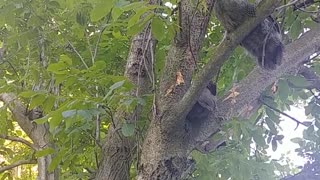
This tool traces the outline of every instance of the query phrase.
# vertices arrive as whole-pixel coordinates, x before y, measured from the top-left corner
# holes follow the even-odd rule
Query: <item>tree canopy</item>
[[[41,180],[74,179],[202,179],[244,179],[270,180],[277,179],[297,180],[302,179],[319,179],[320,123],[320,38],[320,2],[315,0],[269,0],[256,3],[256,14],[233,32],[224,33],[224,28],[212,13],[215,0],[44,0],[0,0],[0,126],[0,179],[37,179]],[[271,14],[279,24],[285,48],[282,64],[272,71],[262,70],[256,62],[239,44],[259,23]],[[304,128],[302,137],[296,137],[290,140],[300,146],[294,152],[307,160],[303,167],[296,167],[293,161],[284,156],[280,159],[272,159],[266,150],[277,152],[288,133],[295,133],[295,128],[290,132],[283,131],[281,125],[284,117]],[[215,102],[205,112],[194,111],[202,103],[203,98]],[[298,119],[292,110],[293,105],[305,111],[305,119]],[[216,93],[206,94],[209,82],[213,82]],[[188,121],[191,112],[201,116],[198,121]]]

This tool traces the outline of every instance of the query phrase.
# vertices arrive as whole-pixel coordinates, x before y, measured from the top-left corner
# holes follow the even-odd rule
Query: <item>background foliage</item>
[[[56,149],[47,149],[36,152],[20,144],[0,139],[1,166],[9,164],[21,159],[44,156],[52,153],[56,155],[50,166],[50,170],[60,166],[62,179],[87,179],[99,164],[101,144],[112,122],[114,112],[118,107],[130,113],[137,103],[143,105],[144,113],[136,124],[128,124],[124,121],[120,133],[140,139],[149,120],[152,95],[136,99],[127,92],[135,86],[129,83],[123,75],[131,37],[140,31],[147,24],[151,23],[152,33],[157,40],[155,69],[157,77],[161,73],[166,53],[178,27],[177,22],[177,15],[174,9],[178,3],[174,0],[165,1],[162,6],[148,5],[145,1],[123,0],[31,0],[1,0],[0,5],[0,39],[1,43],[0,64],[0,93],[11,92],[17,94],[29,110],[40,106],[45,116],[34,121],[38,123],[49,122],[52,141],[57,145]],[[265,93],[263,97],[264,106],[249,120],[236,119],[225,125],[219,136],[228,140],[227,145],[208,155],[203,155],[195,151],[193,155],[197,162],[197,170],[192,176],[196,179],[229,179],[271,179],[299,171],[294,165],[271,159],[266,150],[270,147],[276,152],[285,136],[279,125],[282,120],[279,113],[268,107],[268,105],[283,111],[290,110],[291,105],[305,109],[305,115],[309,118],[298,126],[306,126],[303,136],[291,139],[301,147],[296,150],[301,157],[309,157],[311,161],[315,159],[310,157],[319,151],[320,106],[318,92],[313,89],[306,89],[308,82],[301,76],[287,76],[280,79],[277,83],[278,90],[273,92],[271,86]],[[224,94],[232,85],[245,77],[255,65],[251,58],[239,47],[222,68],[217,82],[219,95]],[[287,8],[275,15],[280,23],[287,43],[291,42],[309,28],[315,25],[307,12]],[[197,66],[198,72],[205,65],[212,49],[222,39],[223,29],[213,16],[200,56],[201,60]],[[27,138],[14,121],[6,106],[2,105],[0,111],[0,134]],[[34,179],[36,173],[30,170],[33,165],[26,165],[21,168],[25,178]],[[319,59],[315,58],[308,66],[320,74]],[[12,171],[0,174],[1,179],[20,178]],[[97,118],[101,119],[101,126],[96,126],[95,122]],[[135,174],[135,164],[132,164],[132,178]],[[308,11],[315,11],[317,6],[310,6]],[[204,5],[197,7],[201,10],[207,9]],[[96,139],[96,132],[99,132],[99,139]]]

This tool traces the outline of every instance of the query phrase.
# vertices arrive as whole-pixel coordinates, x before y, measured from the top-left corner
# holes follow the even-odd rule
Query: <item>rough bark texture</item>
[[[213,6],[214,0],[207,0],[208,11],[200,13],[197,9],[197,5],[191,4],[190,0],[181,0],[179,6],[179,21],[181,29],[177,34],[171,46],[167,56],[163,75],[160,80],[159,108],[159,114],[155,116],[149,127],[144,141],[139,172],[138,179],[142,180],[147,179],[183,179],[192,171],[194,162],[188,158],[189,153],[200,143],[206,140],[218,131],[222,122],[241,115],[248,114],[251,106],[255,107],[259,106],[258,100],[260,93],[282,75],[294,72],[298,69],[301,61],[313,53],[319,51],[320,33],[319,27],[312,30],[295,42],[287,46],[283,61],[283,65],[271,73],[257,68],[246,78],[240,82],[236,89],[241,94],[235,98],[235,104],[228,100],[224,100],[226,96],[217,101],[218,110],[212,111],[207,119],[198,127],[194,129],[186,127],[185,117],[195,103],[210,79],[214,76],[235,47],[239,44],[248,32],[271,13],[276,6],[278,0],[263,1],[258,7],[257,13],[256,17],[248,20],[233,33],[227,36],[214,52],[214,56],[200,74],[196,77],[191,85],[192,74],[198,58],[198,54],[210,17],[210,13]],[[128,171],[132,156],[132,151],[133,141],[123,139],[116,132],[118,124],[109,130],[108,140],[104,147],[103,156],[104,158],[100,166],[97,179],[128,179]],[[134,44],[135,38],[131,47],[130,55],[134,53],[142,44]],[[128,62],[139,64],[139,56],[133,56],[132,60],[129,55]],[[127,66],[127,73],[136,72],[130,70],[130,66]],[[132,73],[128,77],[138,77],[134,75],[139,73]],[[139,36],[144,39],[148,36]],[[290,62],[290,66],[286,65]],[[138,42],[145,42],[141,40]]]
[[[188,174],[188,170],[192,169],[192,163],[188,162],[188,156],[196,143],[192,141],[190,130],[186,126],[185,117],[192,107],[209,81],[230,54],[232,50],[236,47],[245,35],[263,19],[270,14],[275,6],[276,0],[265,2],[258,8],[260,12],[257,17],[247,22],[222,42],[213,54],[215,56],[200,75],[199,78],[194,80],[190,88],[191,77],[193,70],[192,62],[196,62],[198,47],[200,47],[210,15],[210,13],[205,14],[197,13],[197,11],[188,0],[182,0],[180,3],[180,25],[182,29],[177,35],[173,44],[167,56],[165,72],[160,82],[160,116],[152,121],[148,130],[144,144],[141,160],[142,162],[139,171],[139,179],[179,179],[183,178]],[[185,83],[180,84],[176,75],[181,73]],[[213,6],[213,1],[207,1],[207,6],[210,12]],[[185,161],[179,164],[185,164],[178,167],[174,161]],[[198,23],[202,25],[200,29]],[[192,43],[187,43],[191,40]]]
[[[104,180],[102,179],[111,180],[123,180],[130,179],[129,172],[133,156],[135,154],[136,148],[134,148],[136,141],[133,137],[126,137],[119,131],[125,118],[129,122],[134,123],[139,116],[139,108],[138,106],[133,114],[129,114],[119,109],[115,115],[112,126],[110,126],[102,151],[102,159],[95,179]],[[146,27],[144,31],[135,36],[132,41],[126,67],[125,75],[131,83],[136,85],[136,88],[130,93],[134,96],[139,97],[147,92],[151,93],[152,86],[149,75],[150,75],[152,68],[154,40],[151,37],[150,27]]]
[[[12,94],[5,93],[0,95],[0,100],[9,106],[10,111],[12,112],[13,118],[17,121],[19,125],[30,138],[34,144],[35,150],[40,150],[44,149],[48,147],[52,147],[49,137],[50,134],[46,123],[42,124],[37,124],[29,119],[26,113],[27,108],[17,99],[17,97]],[[59,179],[59,175],[57,169],[52,172],[48,172],[48,167],[52,160],[52,154],[47,156],[41,157],[37,159],[38,165],[38,175],[37,180],[55,180]]]
[[[177,34],[175,39],[169,50],[163,74],[160,83],[160,89],[159,116],[152,121],[147,133],[146,138],[144,142],[138,179],[180,179],[187,176],[188,172],[192,171],[193,162],[187,158],[186,153],[188,145],[188,141],[190,134],[185,127],[185,123],[184,118],[175,116],[175,113],[178,108],[175,104],[179,101],[190,86],[192,74],[196,63],[198,59],[198,53],[206,31],[214,1],[210,0],[207,1],[207,11],[200,12],[196,5],[192,5],[190,0],[181,0],[179,6],[180,26],[180,30]],[[180,74],[185,83],[178,83]],[[170,119],[180,119],[182,121],[170,121]]]
[[[283,64],[276,69],[277,70],[271,72],[262,70],[261,68],[257,67],[244,79],[236,85],[236,91],[240,93],[235,99],[234,97],[235,103],[231,103],[231,99],[227,100],[223,100],[230,94],[227,94],[219,99],[217,102],[217,111],[211,113],[206,121],[201,125],[200,129],[201,133],[193,140],[196,142],[200,142],[205,140],[214,134],[219,131],[219,123],[221,119],[217,118],[217,113],[219,117],[223,117],[223,120],[227,120],[233,117],[244,116],[251,113],[250,107],[255,107],[259,106],[258,100],[261,94],[265,89],[282,76],[288,74],[297,74],[301,67],[301,63],[305,61],[306,58],[315,53],[320,51],[320,25],[306,33],[299,39],[286,46],[284,55]]]

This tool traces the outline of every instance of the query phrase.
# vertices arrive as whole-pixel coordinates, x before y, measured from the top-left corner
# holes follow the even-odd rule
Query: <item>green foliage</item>
[[[202,155],[198,153],[195,153],[194,156],[196,158],[198,165],[198,170],[194,174],[195,179],[226,179],[230,178],[235,179],[241,179],[245,180],[250,179],[263,179],[265,180],[270,179],[270,180],[275,178],[274,171],[275,167],[274,162],[270,163],[264,162],[267,158],[265,154],[257,151],[254,155],[250,154],[246,146],[236,141],[230,141],[226,147],[223,147],[208,156]],[[207,164],[211,164],[208,167]]]
[[[88,178],[89,174],[84,172],[84,168],[95,169],[100,156],[100,149],[95,142],[94,135],[96,127],[94,121],[98,116],[101,121],[100,137],[104,138],[111,121],[115,109],[120,107],[130,111],[138,104],[143,104],[143,100],[133,98],[127,92],[134,86],[127,82],[123,75],[130,38],[127,34],[127,27],[130,22],[135,24],[146,11],[150,11],[157,7],[144,6],[140,3],[132,3],[128,1],[72,1],[19,1],[1,1],[0,39],[5,45],[6,53],[1,62],[1,70],[2,80],[0,92],[12,92],[17,94],[29,108],[40,107],[44,112],[45,116],[34,121],[38,123],[48,122],[53,141],[58,149],[45,149],[35,153],[35,158],[51,154],[55,155],[53,161],[50,165],[49,170],[53,170],[60,165],[64,179]],[[12,121],[11,116],[7,116],[8,112],[6,107],[1,107],[1,134],[15,134],[21,130],[12,129]],[[28,153],[33,152],[23,147],[25,153],[11,152],[6,148],[3,155],[7,158],[16,153],[21,155],[10,160],[13,162],[20,159],[26,159]],[[2,177],[9,176],[5,173]]]
[[[225,127],[222,133],[224,138],[229,139],[226,147],[223,147],[209,155],[201,155],[195,152],[194,156],[197,162],[197,171],[192,175],[197,179],[262,179],[266,178],[275,179],[275,172],[279,171],[282,177],[291,172],[292,166],[281,164],[277,161],[273,161],[267,156],[266,151],[269,148],[276,152],[282,145],[282,141],[286,136],[282,131],[280,124],[282,120],[280,114],[275,109],[282,111],[290,110],[290,106],[300,106],[306,104],[305,109],[306,115],[313,119],[319,119],[318,97],[306,90],[310,83],[300,76],[287,76],[280,79],[275,85],[277,88],[275,92],[271,92],[272,86],[261,96],[266,106],[259,110],[257,114],[252,116],[250,120],[242,121],[235,120]],[[232,55],[220,70],[217,83],[218,87],[218,95],[223,95],[226,91],[232,87],[232,84],[237,82],[244,78],[249,73],[256,63],[253,59],[246,54],[242,48],[237,48]],[[281,27],[284,34],[285,43],[291,42],[297,38],[308,28],[312,27],[315,23],[311,21],[310,14],[299,11],[294,11],[290,8],[283,12],[279,13],[277,18],[282,22]],[[204,45],[201,57],[200,67],[203,67],[208,59],[214,56],[211,52],[223,37],[223,31],[219,23],[213,18]],[[304,121],[296,126],[308,126],[304,133],[304,137],[295,140],[301,147],[296,150],[301,156],[306,157],[305,148],[310,149],[311,144],[310,141],[316,142],[317,136],[315,130],[316,124],[320,127],[320,123],[316,120],[313,124],[312,121]],[[318,60],[309,64],[316,72],[320,72]],[[314,6],[309,6],[309,10],[316,10]],[[316,148],[313,148],[310,153],[317,152]],[[306,141],[309,140],[308,146]],[[228,132],[232,132],[231,136]],[[314,143],[313,147],[316,147]]]
[[[7,165],[22,159],[27,159],[53,155],[53,160],[49,167],[49,172],[58,167],[61,171],[61,179],[88,179],[90,175],[87,169],[96,170],[101,157],[101,147],[97,144],[105,139],[109,128],[112,124],[115,110],[121,110],[125,113],[131,112],[139,105],[143,105],[141,118],[133,124],[123,119],[120,133],[129,137],[136,136],[140,140],[147,126],[153,99],[152,94],[139,98],[134,97],[128,92],[136,86],[129,83],[123,75],[132,36],[140,32],[146,25],[150,25],[152,34],[157,41],[155,49],[155,76],[159,78],[171,42],[179,28],[177,23],[178,15],[172,11],[174,6],[168,7],[161,5],[148,5],[146,1],[126,0],[32,0],[1,0],[0,5],[0,48],[4,47],[6,51],[0,59],[0,93],[15,93],[29,110],[38,107],[42,109],[45,116],[33,121],[39,124],[48,123],[52,141],[55,145],[55,149],[47,148],[36,152],[20,144],[0,139],[0,155],[6,160],[0,165]],[[194,152],[194,157],[197,161],[197,170],[194,174],[196,179],[272,179],[276,177],[274,171],[289,172],[289,167],[280,165],[277,161],[270,160],[265,151],[270,146],[274,152],[279,149],[284,138],[280,126],[281,119],[279,113],[264,105],[251,119],[241,121],[234,119],[223,128],[220,135],[228,139],[226,146],[209,155],[204,155]],[[290,110],[290,106],[299,104],[304,106],[306,115],[312,120],[303,122],[307,126],[302,138],[291,139],[300,146],[296,151],[302,156],[319,151],[320,106],[318,92],[311,92],[305,89],[310,84],[299,76],[286,76],[277,82],[278,91],[274,93],[267,90],[263,99],[270,106],[283,110]],[[219,95],[224,94],[232,85],[247,76],[256,63],[241,48],[237,48],[231,57],[223,66],[219,73],[218,82]],[[282,29],[286,36],[286,43],[295,40],[305,29],[314,26],[308,14],[290,9],[283,13]],[[212,56],[212,51],[223,37],[223,29],[215,18],[212,18],[208,28],[208,32],[200,54],[200,60],[197,70],[201,70]],[[18,127],[7,107],[0,104],[0,134],[27,138],[23,131]],[[23,166],[22,173],[29,174],[28,179],[35,179],[36,173],[31,171],[32,165]],[[2,179],[18,179],[10,171],[0,175]],[[202,12],[207,10],[204,0],[200,0],[198,10]],[[320,74],[319,60],[309,65]],[[134,180],[136,174],[136,168],[132,165],[131,176]],[[178,0],[168,0],[163,3],[169,2],[176,7]],[[310,5],[310,11],[316,8]],[[101,123],[98,127],[97,120]]]
[[[134,134],[135,129],[134,124],[130,123],[124,123],[121,129],[121,133],[122,132],[124,136],[129,137],[129,136],[133,136]]]

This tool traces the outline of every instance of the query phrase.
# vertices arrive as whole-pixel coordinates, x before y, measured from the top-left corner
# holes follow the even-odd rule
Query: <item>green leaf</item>
[[[256,143],[258,145],[262,147],[266,145],[265,139],[262,135],[260,131],[253,131],[252,135],[253,139]]]
[[[52,154],[56,151],[52,148],[48,147],[49,148],[46,148],[42,150],[36,152],[35,155],[37,157],[41,157],[46,156],[50,154]]]
[[[63,112],[62,113],[62,117],[67,118],[72,117],[76,114],[77,110],[68,110]]]
[[[273,134],[277,134],[277,130],[273,121],[272,121],[268,118],[266,118],[265,121],[268,127]]]
[[[120,8],[116,7],[114,7],[114,10],[113,8],[111,15],[112,13],[112,17],[114,21],[118,21],[117,20],[123,12],[124,11]]]
[[[138,24],[139,21],[141,16],[145,13],[147,12],[147,8],[140,8],[136,13],[136,14],[129,19],[127,27],[130,28],[134,25]]]
[[[63,150],[59,151],[57,155],[53,158],[50,164],[49,163],[48,171],[51,172],[56,168],[57,168],[57,167],[65,155],[67,151],[66,150]]]
[[[304,140],[302,138],[298,137],[290,139],[291,142],[296,143],[300,143]]]
[[[152,33],[155,38],[160,41],[161,40],[162,40],[165,35],[165,31],[166,27],[164,21],[162,20],[157,16],[155,16],[152,20],[151,26],[152,30]]]
[[[67,64],[68,66],[72,65],[72,59],[66,55],[62,54],[61,56],[60,54],[60,63],[62,63],[62,62]]]
[[[267,143],[269,144],[271,141],[273,137],[272,133],[268,133]]]
[[[134,2],[122,7],[117,3],[117,6],[121,7],[123,10],[123,11],[127,11],[134,10],[138,9],[147,5],[147,3],[143,1],[137,1],[139,2]]]
[[[133,25],[128,29],[127,34],[128,36],[132,36],[142,31],[142,30],[146,25],[149,21],[154,15],[155,14],[151,13],[147,15],[141,20],[137,23]]]
[[[47,97],[43,94],[36,94],[36,95],[32,97],[30,104],[29,109],[33,109],[35,107],[42,105],[46,98]]]
[[[7,119],[7,111],[3,109],[1,109],[0,114],[0,116],[2,120],[0,120],[0,134],[6,134],[4,135],[8,134],[9,128],[7,122],[8,122]]]
[[[63,63],[53,63],[49,65],[47,69],[48,71],[54,73],[54,74],[58,74],[63,75],[68,73],[66,70],[67,66]]]
[[[277,107],[277,104],[275,103],[273,98],[269,97],[263,97],[262,100],[268,105],[273,107]]]
[[[21,97],[27,98],[31,98],[33,96],[37,94],[37,92],[33,91],[26,91],[22,92],[18,95]]]
[[[278,94],[281,101],[283,102],[287,101],[288,95],[289,97],[290,89],[287,82],[283,80],[279,80],[278,83]]]
[[[124,123],[121,129],[122,134],[126,137],[133,136],[135,131],[135,125],[131,123]]]
[[[123,7],[131,3],[129,2],[131,1],[125,0],[117,0],[115,4],[116,7]]]
[[[43,124],[47,122],[48,122],[48,117],[46,116],[43,117],[35,120],[32,120],[38,124]]]
[[[306,133],[309,137],[314,135],[314,126],[309,126],[305,131]]]
[[[305,92],[304,91],[300,91],[298,94],[301,99],[305,100],[309,99],[310,96]]]
[[[43,103],[43,106],[42,104],[44,112],[46,112],[46,113],[51,111],[55,103],[55,99],[56,100],[54,96],[49,95],[45,100]]]
[[[291,27],[290,34],[293,40],[294,39],[298,38],[298,37],[302,32],[303,26],[301,21],[300,20],[296,20],[296,22],[295,20]]]
[[[91,71],[97,71],[104,70],[107,66],[105,62],[103,61],[96,61],[93,66],[88,69]]]
[[[68,130],[71,126],[72,128],[72,125],[76,123],[77,121],[78,123],[78,119],[79,120],[77,116],[73,116],[75,117],[65,118],[65,120],[64,121],[66,130]]]
[[[50,127],[50,131],[53,132],[54,129],[59,126],[63,118],[61,114],[59,113],[55,113],[52,115],[53,116],[48,119]]]
[[[140,24],[136,24],[134,25],[128,29],[127,34],[128,36],[132,36],[137,34],[137,33],[141,32],[144,27],[144,26]]]
[[[109,89],[112,91],[113,91],[123,86],[123,85],[125,81],[125,80],[121,81],[120,81],[113,84]]]
[[[86,13],[78,12],[76,15],[76,21],[79,25],[84,26],[86,26],[88,22],[89,19]]]
[[[280,121],[280,116],[276,114],[275,113],[274,111],[269,108],[266,108],[266,112],[265,110],[267,116],[274,122],[277,123],[281,122]]]
[[[282,135],[277,135],[273,138],[276,139],[278,141],[280,141],[285,137]]]
[[[314,103],[310,102],[307,107],[306,105],[304,109],[305,109],[305,114],[306,116],[310,115],[316,105]]]
[[[92,115],[94,115],[90,112],[92,111],[86,110],[79,110],[78,109],[77,114],[85,120],[91,120],[92,119]]]
[[[310,86],[310,83],[304,78],[300,76],[292,76],[287,79],[294,85],[294,86],[299,87],[301,88]]]
[[[272,150],[275,151],[277,150],[277,140],[273,138],[271,142],[272,146]]]
[[[90,16],[92,21],[97,21],[104,17],[110,12],[114,5],[114,1],[112,0],[104,0],[104,1],[95,5],[91,12]]]

